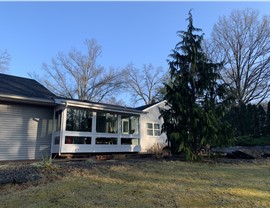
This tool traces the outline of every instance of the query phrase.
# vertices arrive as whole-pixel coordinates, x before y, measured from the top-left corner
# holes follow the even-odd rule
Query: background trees
[[[145,65],[143,65],[142,69],[140,69],[136,68],[133,64],[129,64],[126,68],[125,70],[126,74],[126,82],[128,90],[131,94],[132,98],[132,104],[136,104],[141,101],[146,105],[163,99],[162,93],[165,80],[166,79],[166,75],[161,67],[155,67],[151,64]]]
[[[8,69],[11,57],[10,56],[6,50],[2,51],[1,49],[0,52],[0,72],[6,72]]]
[[[242,104],[241,105],[232,107],[231,110],[227,113],[227,117],[228,121],[234,129],[234,136],[236,137],[240,137],[245,136],[257,138],[264,136],[266,136],[269,132],[270,124],[269,126],[270,111],[266,112],[264,108],[260,105],[248,104],[249,105]]]
[[[197,159],[199,149],[207,145],[220,145],[230,141],[231,136],[228,124],[224,119],[225,102],[227,101],[224,96],[226,88],[218,82],[219,78],[219,72],[221,65],[214,63],[207,59],[201,47],[203,36],[196,34],[202,30],[193,27],[193,19],[191,13],[189,14],[187,31],[182,31],[178,33],[181,39],[170,56],[169,65],[170,69],[171,81],[170,85],[166,85],[166,92],[165,99],[169,108],[161,110],[161,114],[164,119],[163,131],[167,133],[168,139],[170,140],[174,150],[183,151],[185,152],[187,159]]]
[[[112,69],[105,70],[104,67],[100,66],[97,61],[101,53],[101,46],[93,39],[84,41],[84,43],[87,49],[86,55],[73,48],[68,54],[58,53],[56,57],[52,59],[52,64],[43,64],[43,69],[45,73],[43,78],[38,78],[45,86],[57,95],[72,98],[98,102],[115,101],[114,96],[124,87],[124,71]]]
[[[251,9],[247,9],[243,10],[235,10],[227,17],[220,17],[218,22],[214,25],[211,39],[206,46],[208,56],[213,58],[214,56],[224,63],[224,69],[222,72],[222,78],[224,82],[228,84],[231,95],[234,95],[238,104],[241,103],[247,104],[250,102],[254,102],[259,103],[269,96],[270,90],[269,80],[270,76],[270,18],[267,16],[260,17],[258,11]]]
[[[230,15],[220,17],[218,22],[213,27],[212,37],[208,40],[204,42],[204,50],[209,58],[216,61],[222,61],[224,66],[220,74],[223,82],[228,84],[230,95],[234,96],[235,100],[234,106],[228,111],[226,116],[227,120],[231,125],[238,144],[238,140],[242,142],[245,140],[253,141],[251,139],[263,137],[269,134],[270,123],[269,119],[270,111],[260,105],[269,98],[269,92],[270,84],[269,80],[270,76],[270,16],[261,16],[257,10],[250,9],[232,11]]]
[[[124,69],[106,69],[100,65],[98,65],[98,59],[101,53],[101,46],[93,39],[84,42],[88,52],[85,54],[73,48],[68,54],[58,53],[56,57],[52,59],[51,65],[44,63],[42,67],[44,74],[42,77],[36,74],[31,74],[31,76],[39,81],[46,86],[46,87],[59,96],[67,97],[75,99],[92,101],[97,102],[103,102],[112,104],[125,105],[125,102],[121,99],[125,96],[123,92],[127,92],[131,93],[131,103],[135,105],[142,101],[143,104],[149,104],[163,99],[164,87],[163,83],[167,78],[166,74],[161,67],[155,67],[151,64],[143,65],[142,69],[138,69],[132,64],[127,65]]]

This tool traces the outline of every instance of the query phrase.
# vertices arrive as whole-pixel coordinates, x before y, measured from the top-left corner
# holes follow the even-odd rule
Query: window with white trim
[[[158,123],[147,123],[147,135],[152,136],[160,136],[161,133],[160,128],[160,124]]]

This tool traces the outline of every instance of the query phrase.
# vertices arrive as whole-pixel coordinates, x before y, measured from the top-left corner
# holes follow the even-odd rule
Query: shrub
[[[53,162],[53,158],[49,156],[42,156],[42,160],[36,163],[34,163],[35,166],[43,168],[52,168],[54,166],[52,162]]]
[[[235,145],[238,146],[267,146],[269,145],[270,147],[270,136],[261,137],[259,138],[255,138],[251,136],[240,136],[242,137],[237,137],[236,140]]]
[[[155,143],[147,152],[151,153],[155,158],[161,158],[163,153],[163,148],[167,145],[159,143]]]

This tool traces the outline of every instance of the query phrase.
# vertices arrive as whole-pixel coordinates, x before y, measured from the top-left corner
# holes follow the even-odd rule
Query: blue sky
[[[98,60],[99,64],[108,67],[122,68],[132,61],[137,67],[151,63],[155,66],[161,66],[165,69],[168,66],[166,60],[170,51],[179,40],[176,35],[177,31],[186,29],[187,23],[186,19],[189,10],[193,8],[194,25],[202,29],[206,37],[210,35],[213,26],[221,15],[227,15],[234,9],[240,9],[248,7],[257,9],[263,14],[270,15],[270,2],[196,2],[192,1],[188,2],[178,1],[180,2],[0,2],[0,49],[7,49],[12,58],[9,73],[18,76],[28,77],[28,72],[33,72],[40,73],[42,63],[50,63],[51,58],[56,56],[57,52],[67,52],[73,47],[84,52],[85,49],[83,43],[85,39],[95,38],[102,47],[102,57]]]

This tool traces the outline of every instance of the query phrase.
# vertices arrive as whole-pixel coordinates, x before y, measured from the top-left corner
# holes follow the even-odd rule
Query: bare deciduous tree
[[[143,101],[144,104],[148,104],[152,103],[161,99],[161,90],[164,85],[163,85],[165,78],[165,74],[160,66],[156,68],[152,65],[151,64],[147,65],[143,65],[142,70],[136,68],[133,64],[129,64],[126,68],[127,81],[128,89],[132,96],[132,102],[135,104],[139,102],[139,101]]]
[[[97,102],[106,102],[107,97],[110,101],[114,95],[124,86],[124,71],[112,69],[106,70],[101,66],[97,64],[97,60],[101,53],[101,46],[93,39],[84,41],[87,48],[87,54],[83,54],[75,49],[74,48],[67,54],[59,53],[52,61],[51,65],[47,64],[43,64],[43,68],[45,71],[46,76],[42,80],[38,79],[40,81],[49,89],[59,96],[67,97],[75,99],[92,101]]]
[[[252,9],[246,9],[244,10],[235,10],[228,17],[222,16],[214,26],[210,43],[214,44],[206,47],[209,58],[217,58],[224,63],[224,69],[222,75],[224,82],[228,84],[230,88],[231,94],[235,96],[237,102],[242,103],[257,102],[258,104],[268,97],[270,92],[270,84],[269,86],[270,73],[270,20],[268,16],[260,17],[259,12]]]
[[[6,72],[8,70],[11,57],[10,56],[6,50],[2,51],[0,49],[0,72]]]

